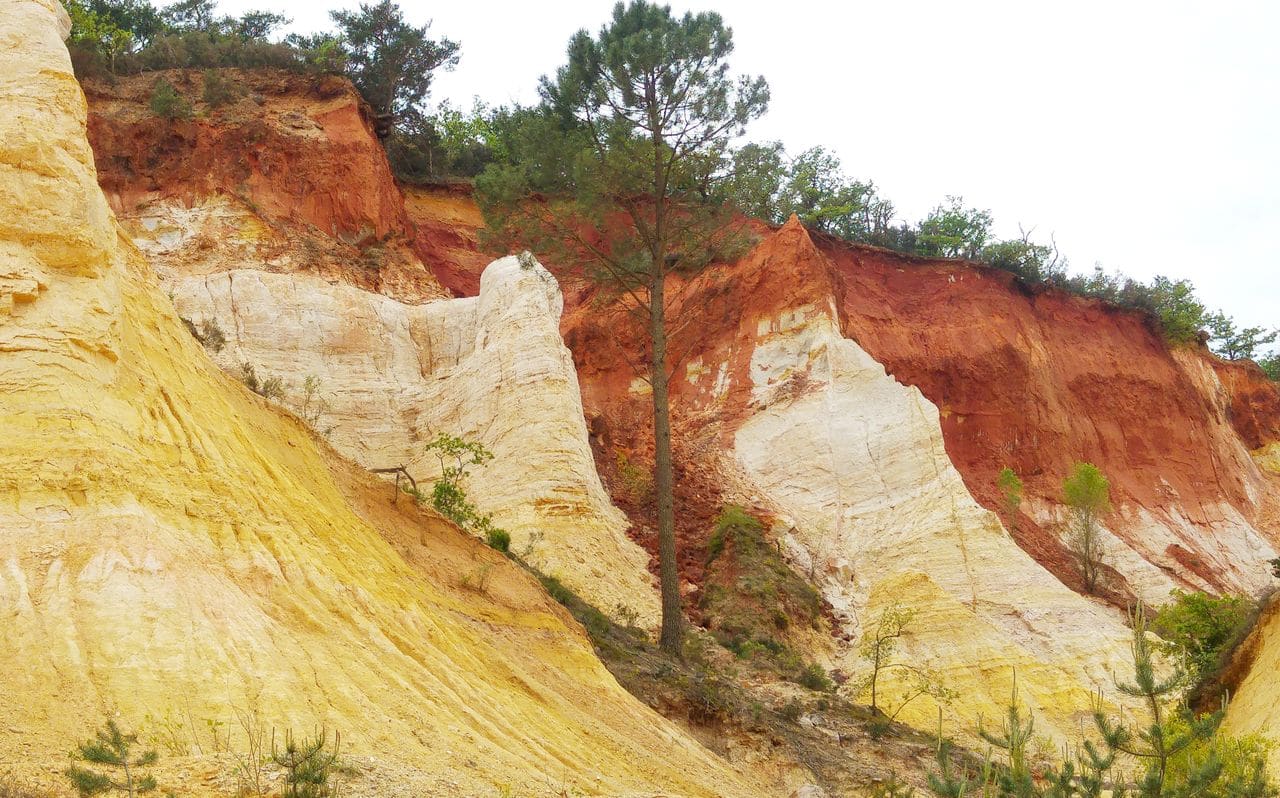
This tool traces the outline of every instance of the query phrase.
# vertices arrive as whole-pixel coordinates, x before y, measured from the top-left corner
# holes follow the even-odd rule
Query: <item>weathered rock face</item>
[[[161,268],[161,275],[223,272],[247,263],[278,272],[306,271],[413,302],[448,295],[419,256],[419,249],[433,257],[406,216],[404,201],[373,131],[369,111],[348,81],[334,77],[265,70],[217,70],[240,99],[214,108],[202,102],[205,76],[197,70],[171,70],[85,85],[92,104],[88,130],[104,192],[133,239]],[[157,80],[166,80],[203,114],[190,120],[164,120],[149,109],[150,96]]]
[[[1215,376],[1207,355],[1191,352],[1172,354],[1142,316],[1054,291],[1028,292],[1002,272],[960,264],[907,259],[865,248],[843,247],[833,242],[823,248],[832,263],[843,328],[901,381],[917,386],[940,409],[947,451],[972,493],[988,508],[1001,506],[995,479],[1002,466],[1015,468],[1027,485],[1029,515],[1018,524],[1019,542],[1067,584],[1077,585],[1073,569],[1053,530],[1061,516],[1060,489],[1073,461],[1091,461],[1110,477],[1117,513],[1107,520],[1115,565],[1134,594],[1149,601],[1163,602],[1172,586],[1254,593],[1266,585],[1262,561],[1274,555],[1266,533],[1254,525],[1263,482],[1248,453],[1261,441],[1243,441],[1231,425],[1230,394]],[[1274,386],[1258,387],[1274,396]]]
[[[440,795],[484,795],[504,781],[523,794],[552,794],[565,785],[612,794],[752,795],[730,770],[621,690],[595,658],[579,628],[513,565],[441,521],[387,501],[386,486],[339,458],[295,420],[265,404],[214,368],[183,328],[150,271],[116,225],[98,187],[85,134],[85,105],[61,41],[69,22],[55,0],[1,0],[0,22],[0,429],[0,716],[0,759],[54,771],[66,764],[61,752],[113,712],[134,726],[146,716],[233,722],[232,709],[254,709],[280,729],[339,728],[347,751],[402,765],[394,792]]]
[[[246,270],[179,278],[169,284],[180,313],[200,325],[211,320],[225,330],[228,343],[214,359],[233,374],[249,362],[260,379],[282,378],[286,404],[321,430],[336,447],[370,469],[405,465],[427,493],[441,469],[438,459],[423,447],[440,432],[459,435],[483,444],[496,456],[486,467],[473,468],[467,489],[473,500],[513,535],[513,547],[601,608],[630,607],[645,623],[656,623],[658,608],[644,552],[626,536],[627,519],[610,503],[597,475],[587,438],[576,374],[558,330],[562,299],[554,278],[535,261],[510,257],[492,263],[484,272],[478,297],[412,305],[306,274],[285,275]],[[311,394],[304,383],[313,378]]]

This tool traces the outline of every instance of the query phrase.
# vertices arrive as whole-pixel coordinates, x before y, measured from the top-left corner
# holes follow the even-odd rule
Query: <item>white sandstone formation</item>
[[[509,257],[494,262],[482,274],[480,296],[411,305],[312,275],[243,270],[179,277],[169,283],[180,313],[198,326],[211,321],[222,329],[228,342],[213,358],[234,375],[250,363],[259,379],[281,378],[285,394],[283,402],[311,422],[337,448],[370,469],[405,465],[427,493],[439,470],[438,460],[423,447],[440,432],[481,441],[496,457],[486,466],[472,469],[467,493],[512,536],[512,547],[605,610],[628,606],[648,625],[657,621],[658,607],[644,551],[626,537],[626,518],[611,504],[597,473],[589,446],[573,359],[558,333],[563,300],[554,278],[531,257]],[[304,384],[309,376],[318,387],[309,397]]]
[[[1088,710],[1090,691],[1107,683],[1107,667],[1125,663],[1127,634],[1117,613],[1071,592],[1018,547],[994,515],[975,503],[945,452],[937,408],[916,389],[898,383],[854,341],[841,337],[833,309],[805,306],[761,323],[751,363],[755,412],[736,432],[734,457],[762,498],[793,528],[785,538],[794,560],[813,567],[824,593],[853,642],[895,600],[919,614],[903,646],[903,660],[934,670],[944,684],[960,693],[959,704],[946,714],[962,723],[999,716],[1010,695],[1015,669],[1022,699],[1039,714],[1037,729],[1062,737],[1075,733],[1078,713]],[[937,721],[935,705],[921,699],[902,715],[926,726]],[[861,676],[865,669],[853,645],[837,658],[837,666]],[[891,684],[909,682],[899,672],[887,674]],[[899,688],[889,689],[891,711]]]

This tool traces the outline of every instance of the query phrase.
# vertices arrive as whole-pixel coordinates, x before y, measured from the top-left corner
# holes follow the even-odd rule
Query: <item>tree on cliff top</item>
[[[429,38],[430,21],[418,28],[407,24],[398,5],[388,0],[371,4],[361,3],[357,11],[331,10],[330,15],[339,28],[343,47],[347,56],[347,70],[354,84],[380,118],[379,135],[385,137],[408,115],[417,113],[429,90],[433,71],[439,67],[452,68],[459,59],[459,44],[446,38],[435,40]]]
[[[660,645],[668,652],[680,654],[684,630],[677,570],[668,382],[671,369],[668,321],[676,296],[668,294],[668,276],[690,274],[739,247],[742,240],[730,209],[714,200],[710,186],[721,177],[730,140],[767,108],[768,88],[762,77],[731,79],[726,61],[733,49],[732,33],[718,14],[710,12],[673,17],[670,8],[637,0],[615,5],[610,22],[594,37],[584,29],[570,39],[567,64],[540,84],[541,112],[524,126],[513,164],[492,165],[477,181],[477,194],[489,229],[497,242],[526,244],[565,265],[582,264],[584,276],[619,296],[646,325],[650,352],[646,371],[652,394],[655,447],[655,486],[663,615]]]

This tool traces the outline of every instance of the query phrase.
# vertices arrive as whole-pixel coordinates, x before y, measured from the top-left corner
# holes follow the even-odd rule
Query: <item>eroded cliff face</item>
[[[999,714],[1014,673],[1046,730],[1066,731],[1089,705],[1087,693],[1128,660],[1120,606],[1136,596],[1160,604],[1174,587],[1254,593],[1268,584],[1266,564],[1280,541],[1277,480],[1261,465],[1279,459],[1280,395],[1260,376],[1197,351],[1171,352],[1140,316],[1056,292],[1027,290],[1002,273],[970,264],[912,258],[814,237],[793,222],[777,232],[760,226],[761,243],[743,262],[714,268],[683,288],[683,303],[697,318],[674,343],[681,360],[673,388],[682,577],[692,606],[700,588],[707,536],[722,505],[740,502],[778,521],[778,536],[797,571],[815,577],[830,604],[839,633],[823,657],[844,671],[859,671],[851,645],[879,609],[895,599],[920,610],[920,621],[906,648],[966,696],[956,715]],[[193,317],[209,312],[235,340],[218,361],[234,372],[241,357],[298,380],[314,371],[328,390],[335,445],[368,463],[390,452],[410,458],[438,418],[513,443],[505,452],[533,451],[533,444],[492,420],[526,395],[481,379],[459,393],[502,400],[461,410],[447,381],[495,367],[504,357],[463,355],[476,330],[502,339],[494,348],[534,352],[522,338],[476,322],[472,304],[414,310],[341,284],[349,283],[413,303],[428,296],[401,294],[343,271],[321,272],[335,286],[294,273],[278,283],[270,260],[223,259],[219,275],[153,243],[161,237],[138,218],[129,231],[163,263],[178,304]],[[643,356],[644,336],[625,313],[575,286],[560,326],[573,357],[582,406],[568,403],[565,373],[554,367],[557,483],[546,490],[613,528],[611,507],[593,498],[599,479],[581,457],[582,432],[568,418],[582,410],[596,466],[614,499],[632,517],[632,538],[655,551],[642,475],[651,462],[648,395],[627,362]],[[479,214],[463,190],[405,189],[404,213],[412,227],[412,251],[448,292],[484,299],[487,257],[478,251]],[[1078,459],[1095,463],[1111,478],[1117,511],[1106,520],[1110,583],[1101,598],[1087,597],[1061,538],[1060,482]],[[610,532],[559,568],[607,610],[615,587],[593,595],[590,557],[615,549],[620,572],[641,562]],[[517,520],[533,494],[489,486],[478,473],[475,494],[511,525],[529,530],[552,523],[540,509],[535,522]],[[1007,464],[1028,485],[1024,512],[1002,524],[995,474]],[[531,483],[549,470],[538,465],[510,478]],[[932,709],[922,701],[914,718],[932,723]],[[432,313],[458,314],[433,328]],[[534,359],[556,360],[550,345]]]
[[[614,611],[620,604],[635,612],[645,625],[657,624],[657,595],[647,569],[648,555],[626,536],[627,520],[611,503],[598,478],[590,451],[573,360],[558,331],[563,299],[554,278],[534,260],[509,257],[492,263],[484,272],[478,296],[413,305],[307,274],[279,274],[247,269],[175,279],[168,285],[180,313],[197,324],[216,323],[226,331],[227,345],[211,356],[233,375],[249,362],[260,379],[281,378],[285,402],[339,449],[369,469],[405,466],[426,494],[440,473],[441,461],[424,447],[441,432],[483,443],[495,456],[487,465],[472,468],[466,487],[471,498],[511,534],[514,550],[597,605]]]
[[[104,193],[131,236],[157,266],[162,276],[219,272],[250,264],[275,272],[317,274],[414,303],[448,295],[420,255],[433,257],[428,247],[420,247],[382,149],[373,133],[370,113],[348,81],[334,76],[309,75],[270,69],[224,70],[215,72],[233,93],[232,101],[212,107],[203,101],[206,74],[196,70],[172,70],[85,84],[92,108],[88,131]],[[148,103],[158,80],[168,81],[199,112],[192,119],[166,120],[156,116]]]
[[[217,370],[183,327],[147,265],[116,224],[96,180],[85,132],[85,104],[62,43],[69,21],[55,0],[2,0],[0,12],[0,429],[0,688],[0,760],[51,773],[66,765],[62,752],[113,713],[135,726],[146,716],[232,723],[231,709],[254,710],[279,729],[340,728],[345,750],[368,759],[370,771],[394,763],[392,790],[409,794],[476,795],[507,782],[521,794],[552,794],[568,787],[614,794],[752,795],[728,768],[621,690],[596,659],[580,629],[516,567],[438,519],[388,497],[387,486],[337,456],[295,419],[268,405]],[[197,795],[203,787],[188,780],[174,788]]]

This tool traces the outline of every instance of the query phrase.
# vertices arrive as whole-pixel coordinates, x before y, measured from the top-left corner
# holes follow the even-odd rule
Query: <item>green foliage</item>
[[[440,463],[441,477],[434,483],[431,495],[432,505],[437,511],[460,527],[484,539],[488,545],[500,551],[509,551],[510,537],[508,532],[494,525],[491,514],[481,513],[466,495],[465,484],[471,466],[485,466],[495,456],[480,443],[445,433],[441,433],[424,448],[436,456]]]
[[[81,796],[90,796],[113,791],[133,796],[155,790],[157,786],[155,778],[141,770],[156,763],[159,755],[153,749],[134,756],[133,751],[139,735],[123,733],[113,719],[107,721],[103,729],[97,730],[95,738],[78,744],[72,755],[76,760],[108,768],[108,772],[84,768],[77,765],[70,766],[64,773]]]
[[[917,246],[919,252],[925,255],[939,257],[977,259],[981,255],[990,235],[993,220],[989,211],[973,209],[964,207],[963,198],[958,196],[948,196],[946,204],[940,204],[920,223]]]
[[[623,490],[627,498],[632,502],[639,505],[647,505],[651,503],[653,498],[653,478],[651,470],[645,468],[632,462],[625,451],[619,450],[616,454],[617,473]]]
[[[241,97],[243,93],[239,86],[233,80],[216,70],[205,70],[203,74],[203,93],[202,98],[206,105],[212,108],[216,108],[235,101]]]
[[[1015,520],[1024,496],[1024,489],[1023,482],[1011,468],[1005,466],[998,474],[996,482],[997,486],[1001,492],[1008,520],[1012,524]]]
[[[820,147],[814,147],[802,153],[791,162],[786,179],[781,188],[778,217],[785,219],[793,212],[805,223],[817,229],[851,241],[874,242],[889,226],[893,216],[893,205],[878,197],[873,184],[851,180],[842,173],[839,158]]]
[[[1251,602],[1243,596],[1230,596],[1216,597],[1200,592],[1187,592],[1175,589],[1171,594],[1172,602],[1159,608],[1151,624],[1152,630],[1166,641],[1163,649],[1165,653],[1179,658],[1190,675],[1195,678],[1202,678],[1209,675],[1219,663],[1220,658],[1231,643],[1235,640],[1251,609]]]
[[[1132,618],[1133,680],[1116,684],[1122,693],[1138,700],[1145,710],[1145,719],[1132,726],[1107,717],[1100,692],[1095,698],[1092,712],[1097,739],[1086,739],[1073,758],[1032,768],[1026,755],[1034,726],[1029,713],[1025,721],[1015,693],[1001,732],[980,731],[983,740],[1007,754],[1007,762],[994,768],[989,757],[978,780],[953,768],[951,744],[940,739],[937,751],[937,770],[929,776],[930,791],[943,798],[961,798],[972,793],[1003,798],[1124,798],[1131,795],[1137,798],[1275,798],[1277,791],[1264,770],[1270,744],[1258,738],[1231,739],[1217,733],[1223,712],[1194,716],[1175,699],[1185,674],[1176,668],[1162,676],[1156,662],[1144,610],[1139,606]]]
[[[782,185],[787,175],[786,156],[781,142],[774,141],[761,144],[749,143],[733,151],[730,166],[717,188],[719,199],[732,205],[745,215],[777,223],[785,220],[778,200]]]
[[[1203,305],[1195,298],[1193,285],[1187,280],[1175,280],[1162,276],[1156,276],[1150,287],[1152,309],[1166,338],[1173,343],[1188,343],[1195,340],[1201,328],[1205,311]]]
[[[797,683],[811,690],[819,692],[831,692],[834,688],[834,684],[825,669],[817,663],[810,663],[802,669],[796,679]]]
[[[154,85],[152,95],[150,99],[150,108],[156,115],[169,120],[188,119],[192,116],[191,106],[172,84],[163,78],[159,78]]]
[[[876,618],[865,625],[858,652],[871,670],[856,686],[858,696],[869,695],[871,711],[893,721],[909,703],[922,696],[931,696],[938,704],[948,703],[955,698],[954,692],[942,685],[937,676],[928,670],[906,662],[898,661],[897,654],[900,641],[907,636],[916,617],[916,611],[895,600],[881,609]],[[897,706],[887,713],[881,700],[884,688],[882,681],[887,675],[903,675],[899,680],[902,687],[897,699]]]
[[[180,320],[189,333],[206,348],[219,353],[227,343],[225,334],[218,324],[213,319],[206,319],[198,326],[188,318],[180,316]]]
[[[611,19],[595,37],[581,29],[569,42],[567,63],[540,85],[541,106],[521,119],[511,164],[491,165],[475,182],[491,245],[528,247],[582,273],[607,293],[624,298],[645,324],[651,345],[648,373],[654,412],[655,496],[663,618],[660,645],[672,655],[681,652],[684,625],[676,559],[674,488],[668,385],[667,277],[675,273],[692,274],[717,258],[741,253],[745,240],[731,207],[717,201],[712,188],[733,139],[767,107],[768,90],[763,78],[732,80],[726,60],[733,50],[732,33],[717,13],[672,15],[670,7],[636,0],[615,5]]]
[[[1258,364],[1270,380],[1280,382],[1280,351],[1265,358],[1258,360]]]
[[[339,29],[343,49],[346,54],[347,72],[361,94],[379,116],[391,126],[408,115],[417,113],[429,90],[433,71],[442,67],[450,69],[457,64],[459,45],[447,39],[434,40],[429,37],[430,22],[420,27],[407,24],[398,5],[388,0],[373,3],[361,3],[357,11],[335,10],[329,14]]]
[[[743,508],[734,504],[723,507],[708,542],[707,567],[699,606],[706,624],[717,641],[740,658],[816,689],[824,689],[829,682],[819,666],[809,665],[785,643],[792,628],[809,627],[820,624],[822,602],[819,593],[784,561],[776,546],[766,540],[762,523]]]
[[[1011,699],[1006,709],[1006,715],[998,732],[985,728],[980,721],[978,732],[980,738],[995,748],[1005,752],[1006,766],[999,774],[999,784],[1002,795],[1025,796],[1033,794],[1034,788],[1033,776],[1029,761],[1029,748],[1034,736],[1034,714],[1027,709],[1025,720],[1019,699],[1015,675]]]
[[[1075,559],[1086,590],[1090,593],[1095,592],[1099,586],[1106,557],[1106,551],[1101,536],[1100,518],[1111,510],[1109,481],[1096,466],[1088,463],[1076,463],[1073,467],[1072,474],[1063,481],[1063,500],[1070,512],[1065,543]]]
[[[327,798],[335,793],[329,779],[335,774],[340,745],[340,735],[335,733],[330,747],[327,730],[322,728],[310,739],[295,740],[291,731],[286,732],[283,748],[278,751],[273,738],[271,759],[283,772],[285,787],[284,795],[288,798]]]
[[[283,381],[279,376],[268,376],[264,378],[258,378],[255,365],[244,361],[241,365],[241,380],[250,390],[268,400],[280,400],[284,398]]]
[[[1210,347],[1215,353],[1228,360],[1255,359],[1260,348],[1272,343],[1280,336],[1280,331],[1267,332],[1263,327],[1251,327],[1238,330],[1233,319],[1227,316],[1221,311],[1204,315],[1204,321],[1210,333]]]
[[[568,606],[575,597],[571,591],[560,582],[558,578],[548,575],[538,574],[539,581],[550,596],[560,604]]]
[[[501,552],[505,553],[509,551],[511,539],[509,533],[500,528],[486,529],[486,543],[492,548]]]
[[[764,530],[762,524],[739,505],[725,505],[717,519],[713,532],[707,543],[706,561],[708,565],[716,559],[723,551],[726,537],[736,531],[743,533],[760,533]]]
[[[1159,798],[1166,795],[1196,795],[1218,780],[1222,767],[1221,761],[1213,755],[1191,766],[1177,785],[1169,779],[1170,762],[1192,747],[1212,739],[1222,719],[1222,711],[1195,717],[1186,710],[1174,712],[1169,705],[1184,683],[1185,673],[1177,667],[1162,677],[1157,668],[1144,609],[1139,605],[1132,618],[1134,676],[1131,682],[1117,682],[1117,688],[1126,695],[1141,700],[1147,711],[1146,726],[1131,727],[1105,716],[1100,698],[1095,702],[1093,718],[1103,744],[1112,754],[1121,752],[1135,758],[1146,766],[1134,789],[1141,798]]]

